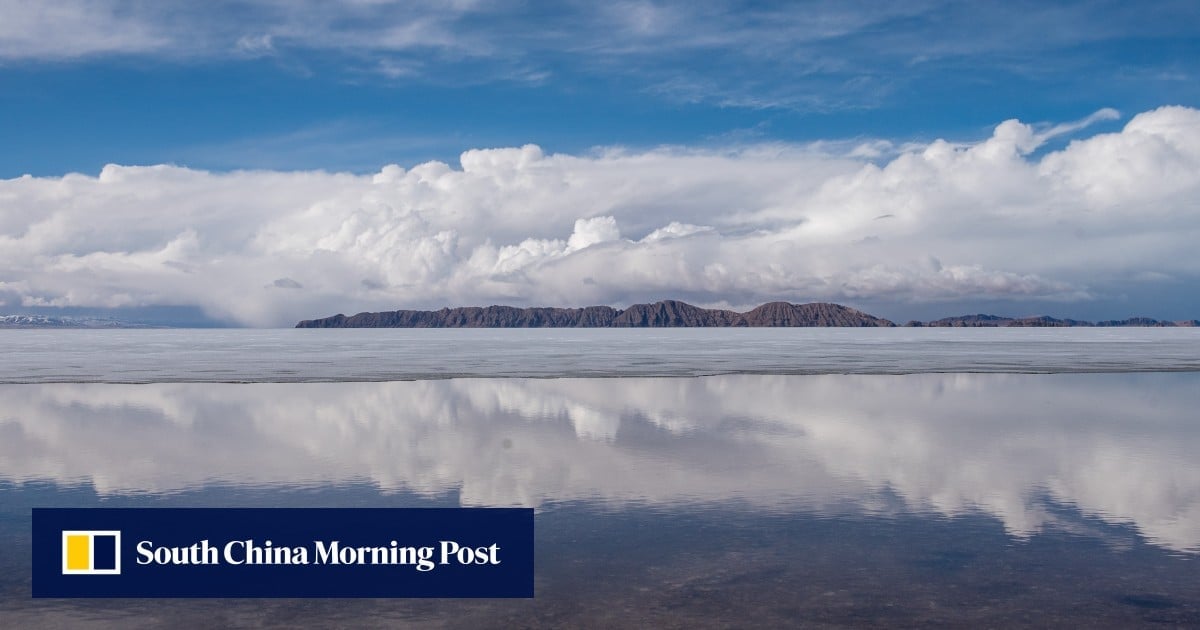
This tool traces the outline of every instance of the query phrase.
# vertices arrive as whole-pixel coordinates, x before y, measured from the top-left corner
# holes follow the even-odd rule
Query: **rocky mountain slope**
[[[296,328],[400,327],[405,328],[490,328],[581,327],[813,327],[839,326],[848,327],[892,327],[894,323],[844,306],[826,303],[798,304],[775,302],[765,304],[745,313],[716,309],[706,309],[675,300],[667,300],[648,304],[635,304],[625,309],[597,306],[582,308],[522,308],[503,306],[446,308],[436,311],[403,310],[346,316],[341,314],[326,318],[301,321]]]
[[[1071,319],[1060,319],[1047,316],[1038,316],[1019,318],[1012,318],[981,314],[945,318],[928,322],[910,321],[904,326],[913,327],[1193,327],[1200,326],[1200,320],[1166,321],[1143,317],[1136,317],[1120,320],[1109,320],[1094,322]]]
[[[893,322],[841,305],[830,303],[793,304],[786,302],[770,302],[743,313],[720,309],[708,309],[674,300],[665,300],[649,304],[636,304],[624,309],[601,306],[574,308],[496,306],[445,308],[435,311],[406,310],[361,313],[351,316],[339,315],[298,322],[296,328],[588,328],[647,327],[894,327]],[[1144,317],[1096,322],[1040,316],[1014,318],[983,314],[943,318],[929,322],[909,321],[905,327],[1127,327],[1200,327],[1200,320],[1164,321]]]

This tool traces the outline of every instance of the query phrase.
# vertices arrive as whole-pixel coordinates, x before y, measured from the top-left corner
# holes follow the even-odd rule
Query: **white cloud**
[[[271,35],[246,35],[239,38],[235,45],[236,51],[247,56],[252,57],[268,56],[275,52]]]
[[[0,0],[0,59],[68,59],[100,54],[124,53],[137,54],[148,53],[173,46],[172,37],[158,28],[149,19],[132,19],[123,15],[116,3],[81,0],[63,0],[52,2],[21,0]]]
[[[828,143],[809,146],[757,145],[724,152],[671,148],[639,152],[613,150],[587,155],[544,154],[537,146],[466,151],[457,169],[441,162],[385,167],[373,175],[299,171],[208,172],[173,166],[106,166],[97,177],[78,175],[0,180],[0,298],[11,304],[101,307],[196,304],[212,316],[250,325],[289,325],[297,319],[342,312],[492,303],[582,305],[684,296],[697,302],[747,305],[765,300],[1077,300],[1126,291],[1119,278],[1197,278],[1200,265],[1192,251],[1200,235],[1200,110],[1166,107],[1137,115],[1119,132],[1093,135],[1041,156],[1034,152],[1049,136],[1019,121],[1005,121],[986,140],[972,144],[903,145],[893,159],[877,163],[853,148],[831,155]]]
[[[640,242],[647,243],[674,238],[679,238],[707,232],[712,232],[713,228],[706,226],[700,226],[673,221],[661,228],[655,230],[643,238]]]
[[[283,48],[317,50],[363,51],[452,50],[457,54],[482,54],[489,46],[483,37],[454,32],[452,26],[463,14],[478,10],[463,3],[419,2],[414,3],[307,0],[244,0],[218,4],[178,2],[141,3],[124,0],[60,0],[52,3],[23,0],[0,0],[0,59],[25,60],[62,60],[115,54],[136,55],[153,54],[160,58],[244,56],[253,57],[276,54]]]
[[[567,242],[567,252],[577,251],[598,244],[620,240],[620,233],[614,218],[610,216],[604,216],[585,219],[578,219],[575,223],[574,230]]]

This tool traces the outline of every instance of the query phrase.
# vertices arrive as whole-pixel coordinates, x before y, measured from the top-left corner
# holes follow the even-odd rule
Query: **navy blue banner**
[[[189,509],[185,508],[121,509],[33,509],[33,597],[470,597],[533,598],[533,510],[512,508],[410,509]]]

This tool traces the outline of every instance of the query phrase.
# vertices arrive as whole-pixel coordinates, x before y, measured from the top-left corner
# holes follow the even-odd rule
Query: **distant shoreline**
[[[351,316],[340,314],[329,317],[300,321],[295,328],[563,328],[760,327],[899,327],[897,323],[852,308],[832,303],[794,304],[786,302],[770,302],[743,313],[728,310],[703,308],[675,300],[666,300],[648,304],[636,304],[622,310],[603,305],[575,308],[498,306],[445,308],[436,311],[406,310],[361,313]],[[1013,318],[982,314],[949,317],[930,321],[909,321],[901,326],[910,327],[1199,327],[1200,320],[1166,321],[1143,317],[1095,322],[1039,316]]]

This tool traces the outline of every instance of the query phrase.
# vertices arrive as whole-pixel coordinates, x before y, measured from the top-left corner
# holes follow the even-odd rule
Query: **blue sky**
[[[333,311],[486,303],[613,304],[671,297],[736,308],[771,299],[849,302],[897,319],[979,310],[1100,317],[1199,317],[1200,303],[1178,296],[1195,288],[1200,269],[1178,262],[1200,224],[1191,202],[1195,107],[1200,106],[1200,4],[1193,2],[393,2],[386,0],[161,2],[0,0],[0,233],[11,258],[0,255],[0,311],[193,313],[181,319],[272,326]],[[233,259],[270,268],[241,289],[255,305],[240,307],[219,296]],[[763,270],[741,269],[741,258],[765,249],[779,253]],[[1011,174],[1006,188],[965,179],[974,170]],[[1087,252],[1103,245],[1119,267],[1101,274]],[[1061,240],[1103,239],[1067,258]],[[828,250],[846,244],[885,248],[871,254]],[[644,265],[679,266],[677,275],[645,272]],[[824,268],[814,256],[847,258],[842,266]],[[978,212],[954,234],[942,228]],[[630,269],[606,280],[594,270]],[[396,249],[422,254],[401,261]]]
[[[536,143],[550,151],[578,152],[597,146],[705,145],[740,140],[804,141],[829,138],[978,139],[1000,120],[1057,121],[1079,118],[1106,106],[1133,113],[1166,104],[1195,104],[1200,96],[1200,7],[1193,2],[1121,3],[908,2],[904,3],[819,2],[549,3],[505,2],[419,3],[355,2],[65,3],[60,14],[6,21],[35,42],[0,28],[0,136],[9,149],[0,156],[0,177],[98,171],[104,164],[172,163],[207,169],[266,168],[371,171],[386,163],[413,164],[433,158],[452,162],[463,149]],[[0,5],[5,18],[47,11],[37,3],[7,2]]]

